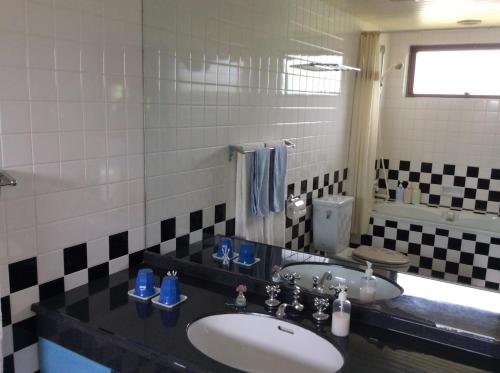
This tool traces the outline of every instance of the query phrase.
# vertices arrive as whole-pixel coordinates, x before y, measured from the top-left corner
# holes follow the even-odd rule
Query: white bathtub
[[[500,234],[500,217],[489,214],[478,214],[468,211],[456,211],[441,207],[436,208],[423,205],[415,205],[392,202],[377,202],[374,207],[373,213],[386,218],[398,218],[407,220],[411,222],[424,223],[431,223],[448,227],[455,227],[464,230],[482,231],[494,235]],[[452,218],[454,220],[446,220]]]

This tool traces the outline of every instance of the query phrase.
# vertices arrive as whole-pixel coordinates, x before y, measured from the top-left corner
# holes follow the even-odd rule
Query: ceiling
[[[365,29],[370,30],[390,31],[431,29],[442,28],[455,28],[472,27],[459,25],[456,21],[467,19],[481,19],[482,23],[473,27],[500,26],[500,0],[330,0],[335,4],[360,18],[364,22]]]

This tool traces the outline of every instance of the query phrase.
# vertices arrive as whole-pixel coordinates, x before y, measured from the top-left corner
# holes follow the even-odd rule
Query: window
[[[500,44],[471,44],[469,45],[450,45],[414,46],[410,47],[410,56],[407,89],[407,97],[466,97],[477,98],[500,97]]]

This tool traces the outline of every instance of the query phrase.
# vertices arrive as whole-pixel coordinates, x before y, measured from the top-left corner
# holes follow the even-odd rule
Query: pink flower
[[[247,286],[241,284],[237,286],[236,291],[236,292],[241,293],[245,293],[247,290]]]
[[[274,265],[272,268],[272,272],[275,273],[280,271],[281,269],[281,267],[277,265]]]

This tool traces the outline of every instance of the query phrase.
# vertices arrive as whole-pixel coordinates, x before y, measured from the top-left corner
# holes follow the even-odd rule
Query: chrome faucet
[[[324,289],[325,281],[331,281],[333,277],[331,271],[326,271],[319,279],[316,275],[313,279],[313,287],[316,291],[320,293],[324,293],[325,289],[325,287]]]
[[[293,301],[291,304],[283,303],[280,304],[276,312],[276,317],[280,318],[280,319],[285,317],[286,315],[286,309],[287,307],[291,307],[297,311],[300,312],[304,309],[304,305],[299,302],[300,293],[301,293],[300,289],[297,285],[294,290],[293,293]]]

